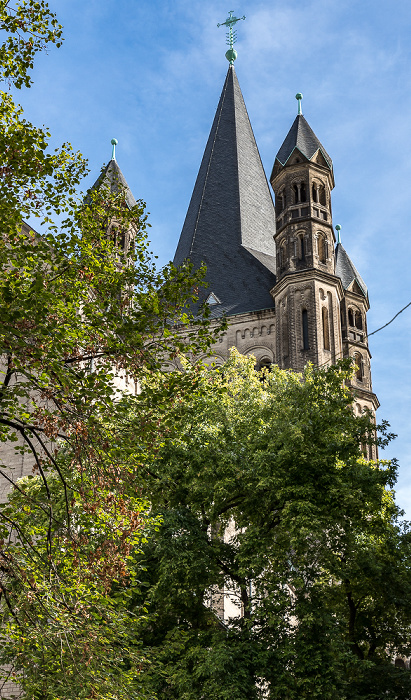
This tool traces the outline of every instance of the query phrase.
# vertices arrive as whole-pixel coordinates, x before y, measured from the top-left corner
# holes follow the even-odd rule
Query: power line
[[[385,328],[389,325],[405,310],[410,306],[411,306],[411,302],[409,302],[406,306],[401,309],[390,321],[381,327],[371,333],[368,334],[368,337],[380,331]]]
[[[389,325],[405,310],[409,307],[411,306],[411,302],[409,302],[406,306],[401,309],[391,320],[381,327],[370,333],[366,336],[369,337],[385,328]],[[344,356],[344,352],[340,352],[335,356],[335,360],[339,359],[339,358]],[[317,366],[320,368],[324,366],[329,364],[329,360],[328,360]]]

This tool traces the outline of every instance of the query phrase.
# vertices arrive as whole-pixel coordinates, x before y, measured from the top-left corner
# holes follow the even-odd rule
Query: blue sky
[[[275,156],[296,114],[295,92],[304,93],[303,112],[333,160],[336,184],[333,194],[333,222],[342,226],[342,241],[369,288],[371,307],[368,317],[369,333],[383,324],[411,300],[410,274],[411,160],[410,116],[411,94],[411,7],[408,0],[378,0],[298,0],[278,1],[238,0],[238,7],[215,0],[86,0],[49,0],[65,28],[65,45],[37,59],[34,88],[18,93],[29,120],[50,127],[53,146],[68,140],[89,159],[91,171],[83,189],[91,185],[111,153],[110,138],[118,138],[117,160],[136,198],[145,199],[150,216],[152,248],[163,264],[173,257],[227,68],[224,28],[217,28],[232,8],[237,16],[246,15],[246,21],[239,24],[236,69],[266,171],[269,175]],[[384,455],[398,457],[401,465],[397,494],[399,502],[411,519],[411,306],[393,324],[371,338],[373,386],[380,400],[379,419],[387,418],[398,438]]]

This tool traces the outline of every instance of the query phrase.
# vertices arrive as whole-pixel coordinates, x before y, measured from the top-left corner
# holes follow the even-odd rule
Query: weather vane
[[[237,57],[237,53],[234,48],[234,44],[237,39],[237,32],[233,28],[238,21],[246,19],[245,14],[243,17],[237,18],[233,16],[233,11],[229,11],[229,16],[225,22],[217,25],[217,27],[224,26],[228,27],[227,38],[227,43],[229,46],[229,48],[225,55],[230,64],[233,65]]]

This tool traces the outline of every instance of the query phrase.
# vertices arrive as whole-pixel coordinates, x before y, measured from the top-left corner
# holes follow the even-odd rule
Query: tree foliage
[[[0,317],[2,478],[10,482],[11,498],[0,510],[0,600],[2,616],[0,662],[10,664],[4,672],[19,680],[27,697],[45,700],[148,698],[228,700],[313,698],[350,700],[411,697],[409,675],[391,664],[394,654],[410,655],[410,535],[394,503],[395,463],[366,461],[360,446],[375,440],[371,416],[354,417],[346,365],[320,371],[308,368],[304,377],[277,369],[257,375],[252,362],[234,353],[222,370],[212,370],[181,360],[183,371],[165,374],[158,369],[168,358],[205,351],[220,330],[210,333],[207,316],[189,316],[202,274],[168,266],[158,273],[148,252],[143,202],[129,210],[121,183],[77,199],[76,192],[88,165],[67,143],[51,152],[48,131],[28,123],[8,92],[0,93],[0,143],[4,159],[0,168]],[[35,54],[62,42],[61,26],[46,3],[22,0],[0,3],[0,26],[6,38],[0,48],[0,75],[11,87],[29,87]],[[10,447],[34,468],[31,475],[18,479]],[[42,236],[22,222],[37,220]],[[140,395],[132,394],[137,381],[144,387]]]
[[[0,0],[0,31],[5,33],[6,37],[0,47],[0,79],[18,88],[25,86],[29,88],[32,83],[30,74],[34,66],[34,58],[39,51],[47,50],[51,45],[60,47],[63,41],[62,28],[55,15],[50,9],[48,3],[43,0],[20,0],[13,4],[11,0]]]
[[[0,662],[12,664],[3,672],[19,679],[28,698],[114,698],[133,697],[144,657],[140,650],[131,658],[127,638],[145,612],[127,612],[127,605],[117,603],[139,579],[129,559],[156,526],[145,497],[136,486],[136,473],[140,467],[131,454],[136,438],[116,428],[122,425],[127,396],[121,401],[122,392],[133,394],[143,373],[182,352],[203,353],[213,340],[206,312],[193,318],[188,309],[204,273],[169,265],[158,272],[148,248],[144,204],[141,200],[130,210],[122,183],[102,181],[101,187],[83,196],[76,193],[87,168],[86,161],[67,144],[51,152],[48,132],[25,121],[21,108],[5,90],[0,99],[0,143],[4,159],[0,171],[0,411],[1,479],[9,483],[11,498],[0,510],[0,600],[2,616]],[[61,28],[46,2],[23,1],[0,3],[0,26],[7,35],[0,49],[0,76],[14,87],[30,86],[35,53],[61,41]],[[140,432],[141,448],[147,456],[153,447]],[[32,473],[20,480],[20,463],[30,467]],[[37,221],[40,234],[23,221]]]
[[[271,372],[255,373],[253,360],[233,352],[225,367],[213,370],[185,365],[185,379],[193,384],[191,394],[157,409],[169,431],[158,437],[158,447],[147,466],[144,488],[162,522],[154,542],[143,548],[147,575],[146,594],[133,597],[136,605],[144,604],[155,617],[141,635],[152,663],[144,677],[150,692],[161,698],[249,699],[258,697],[356,700],[360,698],[409,698],[410,675],[390,663],[396,654],[410,655],[411,540],[392,495],[396,471],[395,463],[365,460],[360,446],[376,440],[371,416],[353,416],[353,395],[347,384],[352,369],[346,364],[322,370],[308,368],[303,376],[273,367]],[[158,387],[167,385],[166,377],[150,376],[137,403],[135,421],[140,422],[145,412],[155,411]],[[390,438],[383,424],[380,445]],[[223,590],[226,598],[224,616],[221,608]]]

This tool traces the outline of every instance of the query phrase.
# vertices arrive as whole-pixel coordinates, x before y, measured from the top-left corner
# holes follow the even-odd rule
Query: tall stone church
[[[205,262],[207,287],[200,291],[201,299],[210,305],[213,318],[228,317],[228,328],[213,349],[213,359],[217,365],[223,364],[231,347],[236,346],[241,353],[255,356],[258,368],[275,364],[284,369],[301,371],[309,361],[317,366],[329,365],[344,357],[354,357],[356,366],[353,384],[356,391],[356,412],[361,413],[366,407],[374,413],[380,404],[372,389],[366,315],[369,305],[367,287],[340,241],[336,242],[332,219],[331,193],[335,185],[332,160],[302,114],[299,101],[298,113],[276,155],[270,177],[275,205],[262,163],[234,67],[230,63],[174,258],[176,266],[188,258],[196,268]],[[115,189],[119,181],[125,187],[128,206],[134,206],[135,200],[114,157],[94,184],[96,188],[104,183]],[[14,480],[31,473],[32,461],[27,455],[16,453],[12,444],[2,448]],[[9,481],[0,478],[0,501],[4,501],[10,489]],[[9,681],[2,691],[18,693],[18,687]]]
[[[367,287],[340,241],[336,242],[332,218],[331,193],[335,185],[332,160],[301,112],[301,94],[297,95],[298,113],[276,155],[270,177],[274,204],[234,67],[230,64],[205,150],[174,259],[176,266],[189,258],[196,268],[205,262],[207,287],[202,293],[202,299],[209,304],[213,318],[227,315],[229,328],[214,349],[214,360],[218,366],[227,358],[230,347],[235,346],[244,354],[255,356],[258,367],[274,363],[282,368],[301,371],[308,361],[317,366],[329,365],[344,357],[354,357],[356,365],[354,384],[357,397],[356,411],[360,412],[366,407],[375,412],[379,403],[372,389],[366,315],[369,305]]]
[[[234,66],[230,63],[174,258],[174,265],[180,265],[188,258],[196,268],[205,263],[207,284],[200,292],[200,300],[209,304],[212,318],[228,317],[228,329],[213,349],[213,360],[217,366],[223,364],[233,346],[245,355],[254,355],[258,367],[275,364],[284,369],[301,371],[308,362],[324,367],[346,357],[354,357],[356,368],[353,384],[356,391],[356,411],[360,414],[366,407],[374,413],[380,404],[372,388],[366,314],[369,308],[367,287],[340,241],[339,227],[336,241],[332,218],[331,193],[335,185],[332,160],[303,115],[301,108],[302,95],[298,93],[298,113],[275,157],[270,177],[274,201],[262,163]],[[114,188],[119,181],[125,187],[129,206],[133,206],[135,200],[114,157],[93,186],[98,188],[103,182]]]
[[[212,317],[227,316],[228,328],[213,349],[213,359],[217,365],[223,364],[233,346],[246,355],[254,355],[258,367],[278,364],[281,368],[299,371],[309,362],[317,366],[332,364],[342,357],[354,357],[356,366],[353,383],[356,393],[356,413],[368,408],[374,413],[379,404],[372,387],[366,316],[369,305],[367,287],[341,243],[336,241],[332,221],[331,194],[334,184],[332,160],[302,114],[299,101],[298,113],[274,160],[270,181],[275,199],[274,205],[234,67],[230,63],[174,258],[176,266],[188,259],[197,267],[205,262],[207,287],[200,291],[201,299],[210,305]],[[120,182],[125,189],[128,206],[133,208],[135,200],[114,155],[93,187],[107,186],[115,190]],[[12,444],[1,449],[15,479],[31,473],[32,461],[28,455],[15,452]],[[10,489],[9,481],[0,478],[0,501],[4,501]]]

